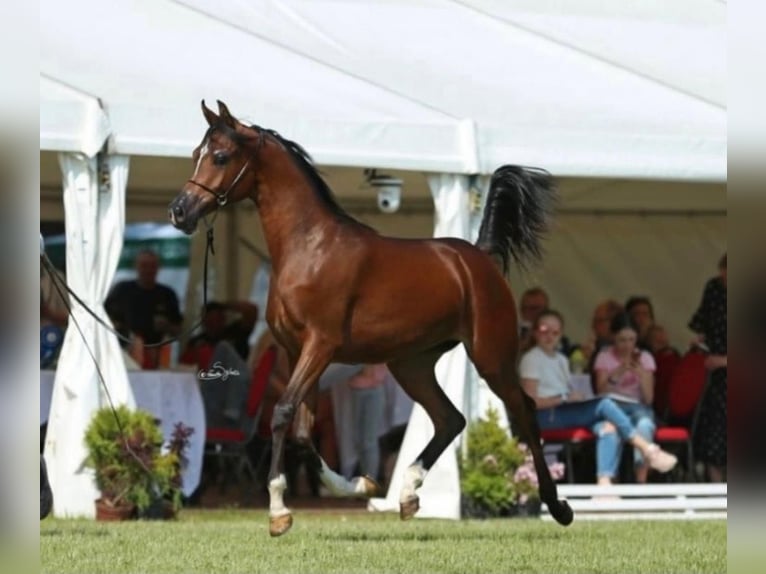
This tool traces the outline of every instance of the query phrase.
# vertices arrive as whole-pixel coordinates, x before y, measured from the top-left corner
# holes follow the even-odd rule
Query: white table
[[[148,411],[161,421],[161,427],[165,440],[170,440],[175,423],[181,422],[194,429],[187,452],[188,464],[183,473],[183,493],[187,496],[191,495],[200,483],[206,430],[204,407],[195,373],[187,372],[157,371],[128,371],[128,377],[137,407]],[[42,370],[41,375],[40,398],[40,425],[48,421],[55,376],[55,371]]]

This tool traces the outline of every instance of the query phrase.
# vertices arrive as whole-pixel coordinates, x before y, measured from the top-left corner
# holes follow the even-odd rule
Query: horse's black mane
[[[293,141],[286,139],[274,130],[258,127],[260,126],[250,126],[260,133],[266,133],[273,137],[283,145],[291,155],[299,167],[311,182],[319,197],[336,217],[343,221],[361,224],[344,210],[338,203],[333,193],[315,166],[311,157],[305,149],[299,144]]]
[[[367,227],[347,213],[338,203],[333,193],[315,166],[311,157],[301,145],[285,138],[274,130],[254,125],[248,126],[258,134],[257,147],[263,146],[264,135],[271,136],[284,146],[297,165],[312,184],[319,198],[340,222],[349,223]],[[249,138],[223,124],[222,128],[229,137],[239,144],[247,143]]]

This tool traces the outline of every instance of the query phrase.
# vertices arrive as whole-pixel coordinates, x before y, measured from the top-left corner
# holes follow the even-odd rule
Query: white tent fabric
[[[112,148],[119,153],[188,157],[205,127],[197,105],[202,97],[225,100],[236,115],[277,130],[310,150],[319,164],[423,170],[450,173],[487,173],[507,162],[544,166],[557,175],[724,181],[726,177],[726,6],[714,1],[678,0],[670,7],[658,0],[636,3],[583,0],[462,0],[372,0],[363,2],[290,0],[219,3],[212,0],[140,0],[106,3],[95,0],[41,1],[41,149],[55,149],[93,139],[81,120],[61,120],[60,110],[75,110],[73,117],[87,117],[88,98],[100,100],[109,115]],[[83,17],[99,25],[82,26]]]
[[[40,105],[40,141],[46,143],[49,149],[60,151],[81,152],[92,158],[101,148],[111,132],[108,119],[98,100],[41,74],[40,79],[40,96],[45,105]]]
[[[198,108],[200,98],[225,100],[237,117],[275,129],[304,146],[320,165],[388,168],[457,174],[489,173],[503,163],[538,165],[559,176],[724,182],[726,178],[726,6],[719,2],[691,0],[608,3],[595,0],[452,0],[369,0],[361,3],[338,0],[255,0],[245,3],[219,3],[212,0],[128,0],[106,3],[95,0],[41,1],[40,61],[40,150],[77,151],[92,157],[106,140],[114,153],[188,158],[206,127]],[[468,205],[466,177],[443,175],[431,188],[464,190],[434,194],[440,218],[435,233],[470,238],[475,229],[468,211],[449,212],[448,204]],[[447,461],[444,481],[434,468],[424,485],[421,515],[429,513],[429,483],[454,488],[454,461]],[[465,357],[450,356],[458,380],[466,380]],[[70,212],[77,205],[68,202],[67,224],[78,225],[82,216]],[[485,400],[462,406],[473,417]],[[454,491],[449,513],[454,516]]]
[[[87,455],[83,442],[83,434],[95,409],[108,404],[94,363],[82,338],[86,339],[100,368],[113,405],[125,404],[132,408],[134,403],[117,338],[102,327],[79,305],[75,305],[65,337],[56,374],[44,454],[48,465],[51,485],[56,497],[54,514],[61,517],[92,516],[96,513],[93,502],[98,496],[91,471],[82,465]],[[110,187],[100,191],[96,159],[73,154],[61,154],[60,163],[64,178],[64,200],[66,212],[67,250],[67,280],[69,285],[100,318],[108,322],[103,304],[119,261],[125,221],[125,194],[128,172],[128,156],[109,156]],[[76,327],[75,320],[82,330],[82,336]]]

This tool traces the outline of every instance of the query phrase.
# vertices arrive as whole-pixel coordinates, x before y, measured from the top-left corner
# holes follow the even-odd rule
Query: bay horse
[[[168,207],[172,225],[190,235],[202,218],[227,204],[250,198],[257,207],[273,266],[266,313],[267,322],[278,342],[286,349],[291,368],[290,380],[273,413],[272,457],[268,480],[270,500],[270,535],[279,537],[292,526],[292,513],[285,505],[284,449],[286,434],[298,411],[306,413],[303,424],[296,425],[299,435],[307,441],[319,377],[330,363],[385,363],[407,394],[422,406],[434,425],[435,434],[406,472],[400,496],[400,518],[409,519],[420,509],[417,491],[431,466],[466,426],[465,418],[447,397],[435,378],[434,367],[441,355],[461,343],[478,371],[511,414],[513,427],[530,447],[539,479],[540,497],[559,524],[570,525],[574,514],[566,501],[557,499],[557,489],[543,457],[534,401],[522,389],[517,369],[519,346],[515,300],[505,278],[511,257],[522,266],[531,257],[540,258],[540,240],[548,225],[556,191],[551,177],[546,171],[515,166],[502,166],[493,175],[476,247],[460,238],[408,239],[384,237],[343,211],[303,148],[271,130],[239,123],[220,100],[218,115],[201,103],[209,127],[193,155],[194,173]],[[371,496],[377,488],[371,479],[361,476],[349,481],[333,472],[317,454],[321,481],[336,494]]]

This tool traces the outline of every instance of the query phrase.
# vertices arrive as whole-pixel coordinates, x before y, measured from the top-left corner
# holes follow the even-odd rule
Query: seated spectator
[[[542,312],[550,307],[550,300],[546,291],[542,287],[536,286],[525,290],[521,296],[519,313],[520,321],[520,347],[524,352],[535,346],[535,340],[532,327],[538,317]],[[574,348],[566,335],[562,335],[559,340],[558,347],[558,351],[568,357]]]
[[[62,346],[69,315],[68,302],[60,295],[47,271],[41,264],[40,309],[40,321],[41,337],[40,350],[41,355],[40,369],[55,369]],[[65,280],[61,274],[57,272],[58,283],[63,284]]]
[[[105,304],[121,313],[129,330],[142,338],[146,345],[154,345],[166,338],[178,335],[181,330],[182,319],[176,294],[170,287],[156,282],[159,268],[159,258],[152,250],[143,250],[137,255],[135,264],[137,275],[136,279],[117,283],[112,289],[107,297]],[[142,367],[146,369],[155,369],[160,367],[160,347],[151,347],[145,349]]]
[[[652,406],[654,398],[654,375],[656,365],[651,353],[637,348],[638,329],[628,314],[624,313],[614,317],[611,324],[611,331],[613,335],[613,345],[602,349],[598,354],[595,362],[596,390],[599,395],[615,394],[626,397],[626,401],[617,401],[618,405],[629,417],[639,435],[649,444],[653,441],[656,428]],[[606,444],[604,448],[612,451],[617,462],[621,459],[622,449],[622,440],[613,432],[605,434],[601,432],[606,423],[602,423],[595,428]],[[646,483],[649,467],[641,451],[637,448],[634,452],[634,468],[637,482]]]
[[[48,272],[41,264],[40,274],[41,306],[41,326],[48,325],[55,325],[64,331],[67,327],[69,314],[69,302],[63,298],[68,297],[65,293],[61,294],[58,289],[54,286],[53,281]],[[66,281],[64,275],[56,270],[57,277],[56,282],[63,291]]]
[[[40,323],[40,332],[41,336],[40,349],[40,369],[55,369],[64,339],[64,330],[66,322],[64,320],[62,328],[62,316],[55,312],[51,312],[44,302],[42,291],[41,290]]]
[[[203,313],[201,333],[189,340],[178,362],[196,365],[200,370],[200,389],[205,407],[207,424],[211,427],[241,429],[246,422],[246,413],[245,406],[251,380],[251,371],[246,360],[249,353],[248,339],[257,319],[257,307],[249,302],[242,301],[230,303],[209,302]],[[227,323],[227,310],[239,311],[238,315],[231,321]]]
[[[250,352],[249,339],[258,318],[258,310],[257,306],[247,301],[230,302],[226,303],[211,301],[203,308],[201,332],[189,340],[181,355],[180,361],[187,364],[196,364],[201,368],[208,368],[213,351],[217,344],[223,341],[227,341],[243,361],[247,360]]]
[[[649,349],[653,356],[657,367],[655,374],[655,389],[653,406],[655,414],[662,419],[666,418],[669,406],[669,396],[671,381],[677,367],[681,361],[681,355],[675,348],[670,345],[668,334],[663,326],[654,324],[650,329],[647,338]]]
[[[597,354],[604,347],[612,344],[611,321],[616,315],[624,311],[623,306],[613,299],[608,299],[599,303],[595,308],[592,316],[590,337],[580,347],[588,366],[585,370],[594,378],[593,368]]]
[[[648,333],[655,321],[654,310],[650,298],[643,296],[632,296],[625,302],[625,310],[630,316],[634,324],[638,330],[638,347],[644,350],[649,350],[648,338]]]
[[[128,329],[126,321],[121,308],[112,304],[106,304],[105,307],[106,312],[114,328],[120,335],[118,339],[125,365],[127,370],[140,370],[144,360],[144,343],[142,338]]]
[[[610,484],[616,475],[619,464],[618,453],[609,434],[619,433],[621,439],[627,441],[642,453],[652,468],[664,473],[671,470],[677,462],[676,457],[664,451],[657,445],[644,438],[616,402],[608,398],[599,398],[588,400],[578,393],[570,390],[570,374],[568,361],[557,350],[564,322],[562,316],[557,311],[547,310],[538,316],[533,329],[536,346],[523,355],[520,365],[520,375],[525,392],[535,401],[537,408],[537,420],[541,430],[560,429],[576,427],[591,427],[606,420],[612,425],[599,427],[596,456],[598,484]]]

